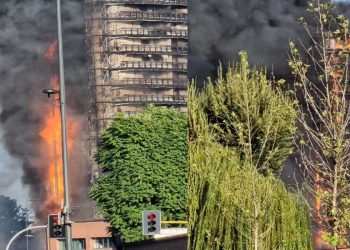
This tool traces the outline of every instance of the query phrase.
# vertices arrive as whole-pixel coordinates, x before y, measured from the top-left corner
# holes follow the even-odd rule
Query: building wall
[[[176,237],[171,237],[159,240],[152,240],[141,242],[134,243],[130,244],[126,244],[123,248],[123,250],[186,250],[187,248],[187,237],[185,236],[174,236]]]
[[[157,235],[154,239],[125,244],[124,246],[119,248],[119,250],[123,249],[124,250],[185,250],[187,245],[187,230],[183,228],[180,229],[176,228],[171,229],[163,229],[161,235]],[[84,222],[77,222],[72,225],[72,236],[73,240],[77,240],[84,241],[84,248],[76,248],[75,249],[73,245],[73,250],[78,250],[82,249],[87,250],[117,250],[111,239],[110,242],[111,247],[106,247],[102,248],[101,245],[96,248],[94,244],[94,240],[99,239],[105,239],[107,238],[112,239],[110,235],[107,230],[109,224],[104,221],[88,221]],[[48,238],[48,250],[63,250],[63,243],[61,239],[54,239]]]
[[[107,230],[109,224],[103,221],[91,221],[89,222],[79,222],[72,224],[72,237],[73,239],[77,239],[84,240],[85,244],[85,249],[88,250],[101,249],[106,250],[110,250],[117,249],[112,247],[102,248],[94,248],[94,241],[98,238],[109,238],[111,237]],[[48,239],[48,250],[60,250],[60,243],[61,244],[59,239]]]
[[[145,105],[152,104],[172,107],[185,111],[187,106],[187,60],[188,48],[187,41],[188,33],[187,22],[188,24],[187,13],[188,0],[85,0],[86,8],[86,15],[87,39],[89,47],[89,61],[90,127],[90,155],[94,155],[97,149],[98,135],[101,130],[106,127],[119,112],[131,115],[141,111]],[[92,160],[93,171],[93,180],[98,178],[99,170]]]

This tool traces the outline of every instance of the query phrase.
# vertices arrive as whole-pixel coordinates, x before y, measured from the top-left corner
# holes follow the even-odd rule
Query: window
[[[112,242],[111,238],[94,238],[93,241],[93,249],[99,249],[108,248],[112,248],[114,246]]]
[[[84,250],[86,249],[85,240],[86,239],[73,239],[72,244],[72,250]],[[59,250],[65,250],[65,240],[59,240]]]

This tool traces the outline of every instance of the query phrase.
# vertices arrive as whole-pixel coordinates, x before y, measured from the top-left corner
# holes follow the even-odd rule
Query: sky
[[[28,187],[22,184],[22,178],[23,172],[21,168],[16,167],[16,165],[21,165],[22,163],[21,161],[12,157],[6,149],[4,144],[0,142],[0,154],[1,158],[0,163],[0,175],[1,179],[0,186],[1,194],[17,200],[18,204],[25,208],[26,204],[26,200],[30,198]],[[3,135],[3,131],[0,123],[0,139]],[[7,171],[8,168],[15,169],[15,171]],[[1,113],[1,106],[0,111]]]

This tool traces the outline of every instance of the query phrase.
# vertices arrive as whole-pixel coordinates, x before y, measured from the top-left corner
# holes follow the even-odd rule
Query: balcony
[[[187,55],[188,53],[188,47],[186,46],[179,46],[157,45],[137,45],[121,44],[115,46],[111,45],[107,45],[102,51],[95,51],[98,52],[110,52],[114,53],[131,54],[140,54],[142,55],[147,54],[145,55],[152,54],[161,54],[182,55]]]
[[[168,22],[181,23],[187,23],[188,19],[187,18],[187,14],[174,12],[151,12],[129,11],[120,11],[122,12],[114,13],[107,13],[106,17],[103,18],[106,19],[125,21],[144,21],[161,22],[165,22],[170,23]]]
[[[124,29],[108,30],[104,31],[102,35],[107,36],[121,37],[132,38],[151,38],[156,39],[169,38],[186,39],[188,38],[188,34],[187,30],[179,29],[144,29],[138,28],[136,29]]]
[[[151,78],[147,79],[143,78],[128,78],[130,79],[125,79],[119,80],[109,79],[108,84],[96,85],[96,87],[104,87],[108,86],[113,87],[123,87],[127,88],[128,87],[149,88],[182,88],[186,89],[188,85],[189,84],[185,81],[177,81],[172,79],[156,78]]]
[[[94,3],[107,3],[116,4],[135,5],[161,5],[180,6],[188,6],[188,0],[85,0],[85,4]]]

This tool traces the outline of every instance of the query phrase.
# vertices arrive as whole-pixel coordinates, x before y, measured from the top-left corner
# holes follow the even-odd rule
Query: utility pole
[[[70,205],[69,179],[68,176],[68,161],[67,140],[66,117],[66,108],[65,83],[64,72],[63,49],[62,32],[61,9],[61,1],[57,0],[57,20],[58,42],[58,47],[59,67],[60,89],[60,99],[59,97],[61,114],[62,144],[62,158],[63,166],[64,188],[64,206],[63,211],[65,227],[66,236],[65,238],[66,250],[72,250],[72,234],[71,230]]]

